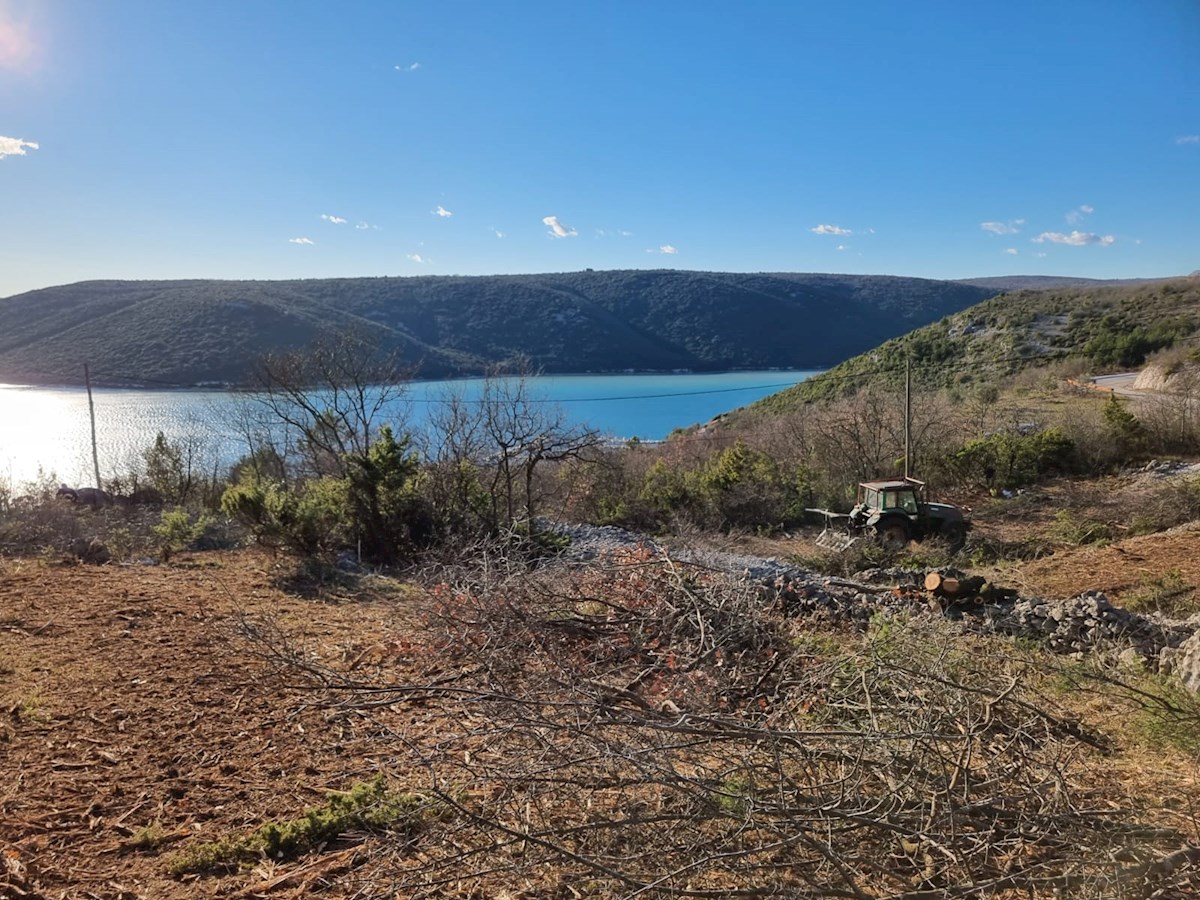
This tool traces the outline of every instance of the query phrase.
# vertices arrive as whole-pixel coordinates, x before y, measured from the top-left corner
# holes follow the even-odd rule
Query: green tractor
[[[821,509],[811,510],[825,516],[827,526],[817,540],[817,544],[833,549],[845,549],[863,536],[874,536],[887,550],[901,550],[912,540],[922,541],[933,537],[944,541],[954,553],[963,547],[970,524],[960,508],[950,504],[930,502],[926,497],[925,483],[911,478],[860,482],[856,504],[848,514],[836,513]]]

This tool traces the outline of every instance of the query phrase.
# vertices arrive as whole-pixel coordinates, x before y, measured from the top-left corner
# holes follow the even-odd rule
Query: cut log
[[[931,592],[936,592],[941,588],[943,580],[941,573],[935,571],[931,571],[925,576],[924,583],[925,589]]]

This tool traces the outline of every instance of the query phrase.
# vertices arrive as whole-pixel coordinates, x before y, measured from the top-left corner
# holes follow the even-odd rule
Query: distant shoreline
[[[714,370],[657,370],[578,372],[543,372],[529,376],[536,378],[587,378],[671,376],[690,377],[715,377],[749,373],[777,373],[783,375],[791,373],[818,373],[828,370],[828,366],[799,366],[791,368],[757,368],[751,367]],[[237,393],[253,392],[257,389],[248,385],[205,383],[186,385],[169,385],[152,382],[119,384],[103,381],[92,381],[92,390],[171,393],[204,392]],[[83,383],[15,382],[0,382],[0,390],[12,389],[23,390],[87,390]],[[487,379],[487,374],[446,376],[435,378],[414,378],[401,383],[407,384],[435,384],[459,381],[481,381]]]

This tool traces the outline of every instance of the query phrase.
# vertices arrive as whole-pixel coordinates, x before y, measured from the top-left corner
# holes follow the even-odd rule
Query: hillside
[[[480,373],[490,365],[523,356],[549,373],[674,370],[715,371],[742,368],[814,368],[827,366],[992,296],[992,288],[950,282],[885,276],[708,273],[669,270],[592,272],[478,277],[359,278],[283,281],[97,281],[42,289],[0,300],[0,381],[23,383],[76,382],[86,361],[97,381],[110,384],[244,382],[252,362],[264,352],[303,347],[325,332],[359,329],[375,333],[426,377]]]
[[[1040,291],[1027,290],[1003,294],[887,341],[872,350],[845,361],[817,377],[764,399],[748,409],[757,412],[784,412],[805,403],[852,393],[865,384],[900,383],[908,359],[914,382],[925,387],[944,388],[990,382],[1057,360],[1074,359],[1090,371],[1111,371],[1141,364],[1150,353],[1172,346],[1193,347],[1200,339],[1200,275],[1183,278],[1152,282],[1114,285],[1107,284]]]

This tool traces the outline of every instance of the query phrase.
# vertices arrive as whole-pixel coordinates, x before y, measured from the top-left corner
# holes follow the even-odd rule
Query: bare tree
[[[529,367],[522,366],[512,373],[496,369],[480,384],[478,396],[468,396],[462,391],[449,393],[432,409],[428,454],[441,504],[455,511],[451,515],[463,521],[472,517],[491,530],[531,521],[541,512],[541,504],[548,494],[539,478],[550,466],[572,460],[582,460],[604,443],[596,430],[570,420],[561,408],[534,394]]]
[[[287,457],[298,457],[302,475],[347,475],[348,459],[363,458],[382,425],[407,417],[402,402],[411,373],[373,336],[359,332],[328,336],[306,350],[266,356],[256,368],[256,389],[251,396],[267,412],[272,432],[283,431]]]

